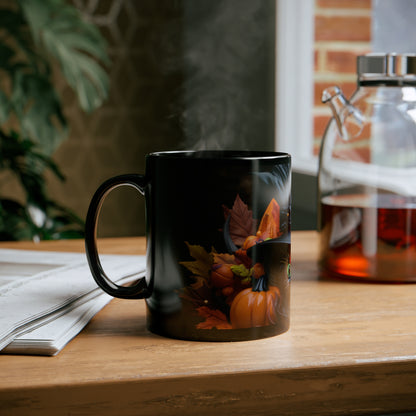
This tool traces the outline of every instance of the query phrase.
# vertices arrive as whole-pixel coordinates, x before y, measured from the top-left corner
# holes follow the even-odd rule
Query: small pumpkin
[[[264,267],[262,263],[255,263],[252,269],[252,276],[256,279],[258,279],[265,275],[265,272]]]
[[[224,288],[228,286],[232,286],[234,278],[234,274],[231,268],[231,264],[213,264],[211,268],[211,282],[214,287],[219,288]]]
[[[278,308],[280,300],[280,292],[278,288],[274,286],[267,287],[265,274],[257,279],[253,279],[253,287],[241,291],[234,299],[231,305],[230,314],[230,320],[233,328],[248,328],[266,326],[276,324],[278,320]]]

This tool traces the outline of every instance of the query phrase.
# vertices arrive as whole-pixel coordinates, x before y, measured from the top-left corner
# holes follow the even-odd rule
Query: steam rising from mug
[[[274,2],[261,0],[184,0],[184,32],[183,37],[184,59],[184,78],[181,94],[183,109],[180,116],[185,138],[183,144],[184,148],[202,149],[263,148],[273,145],[274,115]]]

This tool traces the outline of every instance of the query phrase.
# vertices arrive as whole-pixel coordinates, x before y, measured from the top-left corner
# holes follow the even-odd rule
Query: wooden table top
[[[416,284],[377,284],[320,279],[317,265],[318,237],[316,232],[293,232],[292,237],[292,263],[291,328],[287,333],[267,339],[233,343],[210,343],[173,340],[154,335],[145,329],[145,301],[115,299],[98,314],[83,331],[55,357],[0,355],[0,415],[87,415],[213,415],[277,415],[381,414],[416,411]],[[103,239],[100,244],[101,253],[144,254],[145,238]],[[38,243],[1,243],[0,247],[63,251],[83,251],[83,241],[59,241]]]

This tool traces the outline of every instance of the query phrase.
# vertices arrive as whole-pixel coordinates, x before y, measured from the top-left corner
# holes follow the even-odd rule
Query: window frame
[[[276,0],[276,55],[275,126],[275,150],[291,153],[293,171],[310,175],[317,175],[318,167],[318,158],[313,155],[313,97],[314,87],[313,83],[314,61],[314,19],[315,1],[307,0]]]

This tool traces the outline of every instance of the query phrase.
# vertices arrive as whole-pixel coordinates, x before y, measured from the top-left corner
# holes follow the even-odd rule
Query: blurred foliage
[[[109,86],[108,74],[102,66],[109,64],[105,43],[97,27],[84,20],[78,9],[62,0],[18,0],[0,8],[0,174],[10,173],[18,180],[25,196],[24,204],[17,200],[0,197],[0,240],[38,239],[53,239],[83,236],[83,221],[69,210],[48,198],[44,172],[49,171],[63,181],[63,176],[51,155],[67,136],[68,132],[67,122],[62,110],[62,105],[54,85],[54,71],[58,70],[63,78],[76,94],[80,107],[88,113],[100,106],[107,97]]]

